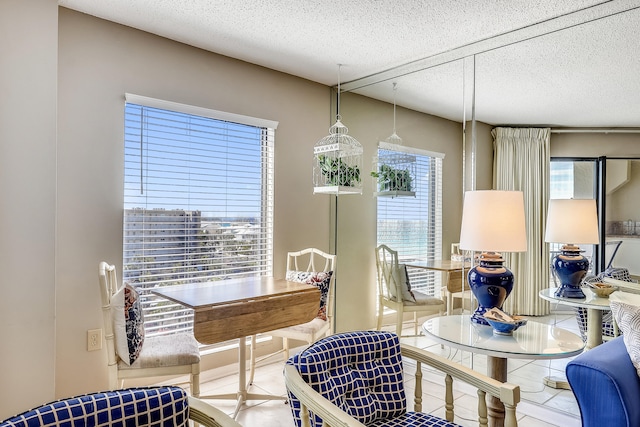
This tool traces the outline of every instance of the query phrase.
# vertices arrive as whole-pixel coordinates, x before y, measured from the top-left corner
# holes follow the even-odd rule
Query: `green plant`
[[[371,176],[377,178],[378,186],[380,192],[389,191],[412,191],[412,178],[409,170],[403,169],[397,169],[385,164],[380,164],[378,172],[371,172]]]
[[[318,155],[318,161],[322,174],[325,178],[327,184],[332,185],[353,187],[355,184],[360,183],[360,168],[356,165],[350,166],[344,162],[339,158],[331,158],[324,155]]]

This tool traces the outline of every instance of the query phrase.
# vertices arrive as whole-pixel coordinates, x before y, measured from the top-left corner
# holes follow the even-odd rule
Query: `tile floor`
[[[570,390],[556,390],[544,385],[541,379],[547,376],[564,378],[564,365],[571,359],[539,360],[510,359],[508,363],[508,381],[520,385],[522,399],[517,408],[519,427],[557,426],[562,427],[577,427],[581,425],[577,404]],[[276,427],[293,425],[289,408],[284,399],[269,401],[251,401],[244,405],[236,419],[244,426]],[[251,392],[286,395],[282,375],[283,364],[280,355],[264,362],[257,370]],[[416,345],[460,362],[486,374],[486,357],[456,350],[441,346],[425,337],[405,338]],[[201,394],[233,393],[237,388],[237,375],[222,369],[204,372],[201,381]],[[474,421],[476,404],[475,390],[461,383],[456,390],[456,422],[463,426],[477,426],[477,421]],[[439,381],[438,374],[425,372],[424,381],[433,381],[430,391],[428,383],[424,383],[423,390],[430,396],[423,401],[423,411],[430,412],[442,416],[444,412],[443,393],[440,392],[441,386],[434,381]],[[551,323],[578,333],[578,328],[573,313],[564,312],[542,317],[529,318],[536,321]],[[207,400],[213,405],[230,414],[234,411],[235,402],[230,400]],[[413,396],[413,366],[407,366],[406,383],[408,396]]]

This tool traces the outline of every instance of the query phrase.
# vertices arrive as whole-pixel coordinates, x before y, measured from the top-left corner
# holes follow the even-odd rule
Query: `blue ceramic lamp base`
[[[489,325],[484,315],[486,311],[494,307],[501,309],[504,302],[512,290],[514,280],[513,273],[503,266],[503,260],[500,254],[489,252],[481,254],[479,265],[471,269],[468,274],[468,281],[471,289],[478,302],[478,307],[472,315],[470,320],[474,323],[484,325]]]
[[[562,252],[554,257],[552,261],[552,266],[560,281],[561,285],[555,293],[555,297],[570,298],[586,298],[581,288],[581,282],[587,273],[589,266],[589,260],[581,254],[579,247],[572,245],[564,245],[561,250]]]

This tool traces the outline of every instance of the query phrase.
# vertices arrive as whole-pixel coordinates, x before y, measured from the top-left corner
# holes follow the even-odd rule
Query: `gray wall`
[[[0,265],[1,288],[0,307],[0,420],[20,409],[51,400],[54,394],[55,350],[55,288],[56,126],[57,45],[58,8],[55,0],[3,0],[0,4]]]
[[[551,157],[559,157],[596,158],[600,156],[605,156],[615,158],[631,158],[640,159],[640,133],[560,133],[551,135]],[[629,173],[630,181],[612,193],[608,195],[606,214],[606,221],[620,221],[629,220],[640,221],[640,169],[637,160],[629,164]]]
[[[106,260],[122,268],[123,136],[123,113],[125,92],[245,115],[280,121],[276,134],[275,221],[275,276],[283,277],[286,251],[311,246],[329,250],[329,200],[312,196],[310,176],[313,143],[326,131],[330,90],[325,86],[207,52],[136,30],[61,8],[59,36],[58,157],[57,285],[56,292],[57,333],[56,394],[61,397],[106,386],[105,352],[86,352],[86,330],[102,326],[97,277],[98,261]]]
[[[106,353],[86,351],[86,330],[102,327],[97,278],[98,261],[105,260],[122,266],[123,110],[125,92],[279,121],[276,137],[275,276],[283,277],[285,251],[313,246],[329,251],[337,224],[338,239],[338,330],[373,327],[375,292],[373,249],[375,242],[375,201],[371,195],[372,182],[365,180],[364,195],[340,197],[336,222],[331,222],[336,198],[312,194],[311,170],[313,145],[327,133],[335,118],[331,113],[334,96],[329,88],[302,79],[224,57],[62,8],[53,0],[4,0],[0,5],[1,56],[0,139],[2,144],[0,190],[2,205],[2,302],[0,333],[3,349],[1,363],[0,419],[51,399],[106,388]],[[447,257],[450,243],[458,240],[462,192],[461,124],[399,108],[396,127],[407,145],[445,153],[443,254]],[[342,98],[341,114],[352,135],[363,144],[365,165],[373,158],[378,140],[388,137],[393,125],[392,105],[346,93]],[[479,125],[476,188],[491,188],[492,147],[489,126]],[[205,359],[205,368],[233,362],[232,354]],[[570,152],[576,141],[555,145],[552,138],[552,151]],[[604,147],[595,142],[593,150]]]
[[[106,388],[106,352],[86,352],[86,330],[102,327],[96,267],[102,259],[122,266],[123,114],[125,92],[279,121],[276,137],[275,276],[283,277],[285,251],[314,246],[329,251],[334,233],[331,213],[335,205],[332,196],[312,195],[311,175],[313,145],[326,134],[335,118],[331,112],[334,95],[329,87],[218,55],[59,7],[54,0],[13,1],[0,3],[0,27],[11,42],[2,44],[2,87],[0,133],[2,140],[2,253],[3,285],[1,336],[3,347],[0,376],[3,380],[0,419],[51,399]],[[369,181],[364,195],[341,200],[338,216],[340,301],[337,316],[341,330],[373,327],[375,296],[373,249],[375,242],[375,206]],[[452,216],[446,222],[445,239],[457,240],[460,203],[460,124],[402,109],[398,111],[398,132],[417,147],[445,153],[446,207]],[[392,106],[358,96],[345,96],[342,113],[354,136],[365,145],[365,165],[373,158],[378,140],[387,136],[392,130]],[[235,357],[232,353],[204,358],[205,369],[233,362]]]

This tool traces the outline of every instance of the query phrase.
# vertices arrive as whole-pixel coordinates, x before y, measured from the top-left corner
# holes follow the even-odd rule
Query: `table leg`
[[[448,288],[449,284],[450,276],[451,273],[447,271],[447,272],[444,273],[445,284],[445,288],[447,291],[447,299],[446,297],[447,305],[447,315],[452,315],[453,313],[453,298],[452,293]],[[463,299],[463,303],[464,305],[464,301]]]
[[[603,315],[601,310],[593,309],[587,309],[587,341],[585,347],[586,350],[591,349],[601,344],[602,344],[602,319]]]
[[[248,393],[248,387],[246,375],[246,337],[240,337],[239,340],[238,351],[239,383],[237,393],[233,393],[204,396],[200,396],[199,399],[238,399],[232,416],[235,418],[244,403],[248,400],[277,400],[281,399],[286,400],[286,396],[254,393]]]
[[[487,408],[488,416],[488,427],[504,427],[505,410],[504,406],[498,398],[491,396],[489,396]],[[487,370],[488,376],[501,382],[507,382],[507,359],[499,357],[489,356],[487,358]]]

